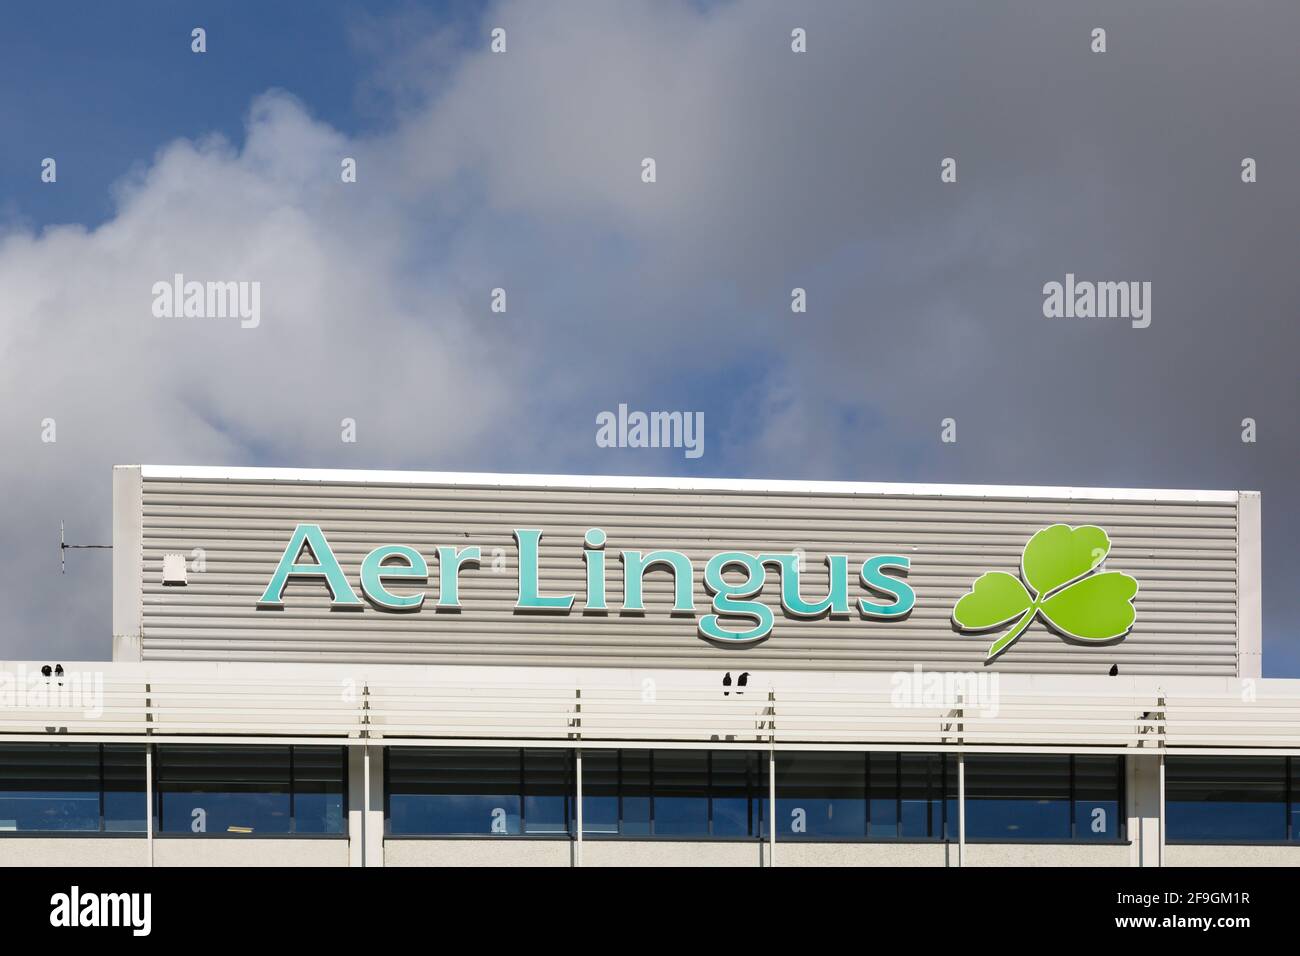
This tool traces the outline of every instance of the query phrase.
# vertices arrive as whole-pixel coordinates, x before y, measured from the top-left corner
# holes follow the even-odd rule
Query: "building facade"
[[[133,466],[114,469],[113,662],[8,662],[0,665],[0,856],[2,864],[245,865],[1159,865],[1300,863],[1300,681],[1261,679],[1260,502],[1256,493],[240,469]]]

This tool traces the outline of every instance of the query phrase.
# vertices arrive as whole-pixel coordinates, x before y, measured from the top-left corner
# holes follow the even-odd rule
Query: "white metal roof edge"
[[[1040,486],[981,485],[683,477],[561,475],[458,472],[163,465],[139,465],[143,478],[209,481],[269,481],[403,485],[468,485],[522,488],[570,488],[854,495],[978,498],[1189,502],[1202,503],[1235,503],[1240,492],[1223,490],[1133,489]]]

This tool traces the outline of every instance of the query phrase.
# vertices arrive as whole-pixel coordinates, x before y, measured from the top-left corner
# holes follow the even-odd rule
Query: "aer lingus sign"
[[[865,559],[856,576],[867,595],[851,603],[849,558],[845,555],[826,555],[830,584],[826,596],[808,601],[801,592],[799,554],[722,551],[709,558],[703,570],[703,585],[711,597],[711,612],[698,619],[698,636],[717,642],[754,644],[771,635],[776,619],[771,607],[756,599],[766,586],[769,567],[779,576],[781,606],[786,613],[797,618],[859,615],[865,618],[889,619],[907,616],[915,604],[915,594],[906,581],[885,572],[906,573],[911,564],[906,556],[884,555]],[[286,583],[295,578],[316,579],[326,584],[334,609],[362,609],[365,603],[352,588],[319,525],[299,523],[258,603],[261,609],[281,609]],[[360,565],[360,585],[366,600],[376,609],[397,612],[419,611],[426,600],[424,588],[393,592],[399,581],[413,587],[430,576],[428,563],[420,552],[405,545],[383,545],[369,552]],[[671,571],[674,579],[673,613],[695,613],[693,563],[684,552],[673,550],[622,550],[618,557],[623,566],[623,612],[644,612],[643,579],[647,571],[661,567]],[[515,529],[513,534],[518,550],[518,588],[515,609],[520,612],[568,614],[577,603],[578,594],[543,594],[539,573],[541,529]],[[460,608],[459,577],[462,567],[477,568],[481,559],[480,547],[437,547],[439,567],[438,609]],[[581,560],[586,564],[586,590],[580,610],[606,611],[605,531],[594,527],[586,532]],[[309,551],[315,562],[302,563],[303,551]]]
[[[1122,639],[1133,625],[1136,580],[1119,572],[1095,573],[1110,550],[1110,539],[1100,527],[1055,525],[1037,532],[1024,549],[1020,578],[1001,570],[984,573],[953,610],[954,626],[965,631],[987,631],[1016,623],[989,648],[989,661],[1009,647],[1037,617],[1065,637],[1091,643]],[[711,612],[697,617],[698,637],[722,644],[755,644],[771,637],[777,620],[772,608],[760,598],[771,576],[779,592],[781,609],[792,619],[851,618],[899,621],[908,617],[918,600],[906,577],[912,566],[908,556],[888,554],[865,558],[853,573],[848,554],[825,554],[826,592],[809,597],[801,580],[802,554],[724,550],[704,562],[702,580]],[[424,554],[406,545],[384,544],[366,554],[359,567],[360,596],[353,588],[320,526],[304,523],[296,527],[257,605],[261,609],[283,609],[285,587],[296,578],[318,583],[329,591],[331,608],[409,613],[423,609],[431,571]],[[606,532],[599,528],[587,529],[578,560],[585,569],[585,592],[545,593],[539,570],[542,530],[517,527],[513,532],[517,553],[516,612],[565,615],[573,611],[607,611]],[[667,570],[673,575],[672,613],[694,615],[696,566],[682,550],[620,550],[623,601],[618,611],[636,614],[645,611],[644,578],[648,570]],[[480,547],[436,547],[439,609],[461,609],[460,582],[462,571],[480,568]]]

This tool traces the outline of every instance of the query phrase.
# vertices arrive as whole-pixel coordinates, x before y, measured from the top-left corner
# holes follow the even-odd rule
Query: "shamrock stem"
[[[1034,602],[1012,629],[993,643],[988,652],[986,659],[986,664],[1010,646],[1030,624],[1039,610],[1039,604]]]

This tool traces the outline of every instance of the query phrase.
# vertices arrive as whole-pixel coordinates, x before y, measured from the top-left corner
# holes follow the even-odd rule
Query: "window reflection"
[[[155,754],[158,832],[166,834],[240,835],[335,834],[344,832],[345,755],[343,747],[287,746],[159,745]]]
[[[72,832],[142,832],[146,829],[145,762],[143,745],[17,743],[0,745],[0,833],[61,831]]]
[[[1295,806],[1288,807],[1288,762],[1291,779],[1295,780],[1295,759],[1285,757],[1215,757],[1169,756],[1166,760],[1167,841],[1172,842],[1241,842],[1282,843],[1295,838],[1294,824],[1288,834],[1288,823],[1294,821]]]

